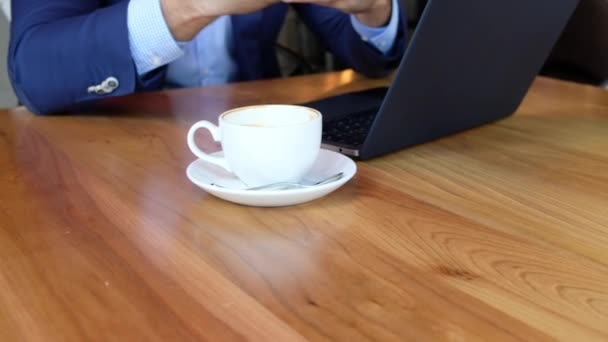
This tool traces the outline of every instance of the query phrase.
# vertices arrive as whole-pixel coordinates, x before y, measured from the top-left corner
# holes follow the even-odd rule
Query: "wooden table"
[[[348,72],[205,88],[151,93],[111,100],[80,116],[36,117],[21,109],[0,111],[0,341],[146,341],[233,340],[282,341],[462,341],[543,340],[608,341],[608,91],[539,78],[515,116],[491,125],[359,164],[359,173],[349,184],[327,197],[302,206],[274,209],[244,207],[216,199],[188,182],[184,169],[193,159],[185,144],[186,130],[197,119],[213,119],[226,108],[259,103],[296,103],[332,94],[386,84],[388,80],[368,80]]]

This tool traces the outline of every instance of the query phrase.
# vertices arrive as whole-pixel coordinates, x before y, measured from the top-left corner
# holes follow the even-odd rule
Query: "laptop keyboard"
[[[322,139],[324,143],[335,143],[341,145],[352,147],[357,147],[363,144],[367,136],[378,110],[376,109],[355,113],[339,119],[326,122],[323,123],[323,132]]]

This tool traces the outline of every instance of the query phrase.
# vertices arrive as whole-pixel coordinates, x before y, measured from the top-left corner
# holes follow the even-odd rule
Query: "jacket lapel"
[[[262,51],[260,36],[262,28],[263,11],[259,11],[254,13],[245,15],[235,15],[231,16],[233,28],[234,40],[235,56],[239,69],[239,80],[252,80],[262,78],[263,63],[261,51]]]
[[[283,21],[287,8],[287,4],[275,4],[255,13],[244,15],[235,15],[231,16],[233,28],[235,56],[239,69],[239,80],[253,80],[280,76],[280,72],[275,51],[275,46],[277,35]]]

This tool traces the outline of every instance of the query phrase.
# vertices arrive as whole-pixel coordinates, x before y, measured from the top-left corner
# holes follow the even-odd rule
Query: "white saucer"
[[[305,179],[313,181],[320,180],[340,172],[344,174],[342,178],[330,183],[308,188],[277,190],[251,191],[243,190],[246,186],[232,174],[219,167],[201,160],[196,160],[189,165],[186,172],[189,179],[196,185],[213,195],[228,201],[245,205],[265,207],[276,207],[294,205],[308,202],[326,195],[341,187],[353,177],[357,170],[356,164],[349,158],[341,154],[331,151],[322,149],[313,167]],[[215,183],[223,187],[211,185]]]

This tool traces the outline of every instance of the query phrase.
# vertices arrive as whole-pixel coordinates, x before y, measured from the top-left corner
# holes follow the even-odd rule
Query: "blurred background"
[[[542,75],[599,86],[608,87],[608,0],[581,0],[580,4],[550,56],[541,72]],[[324,52],[317,40],[299,20],[294,12],[290,12],[287,17],[276,48],[283,76],[290,76],[327,71],[338,70],[343,67],[328,53]],[[6,53],[9,37],[9,9],[10,0],[0,0],[0,54],[0,107],[11,107],[18,103],[13,93],[6,72]],[[408,26],[411,34],[415,29],[421,14],[428,0],[401,0],[402,5],[406,8],[409,18]]]

